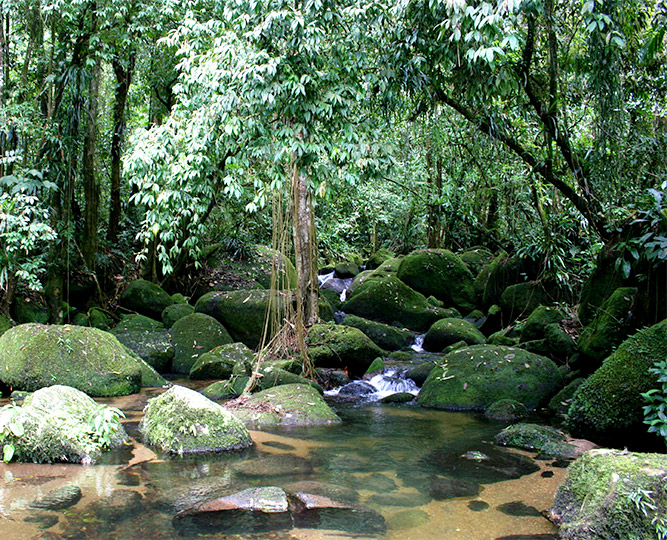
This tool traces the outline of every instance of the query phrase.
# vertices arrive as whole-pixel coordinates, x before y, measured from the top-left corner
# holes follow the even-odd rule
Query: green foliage
[[[23,424],[15,420],[22,408],[13,403],[3,406],[0,410],[0,442],[3,446],[3,461],[7,463],[11,461],[15,453],[15,447],[12,441],[12,437],[22,437],[24,434]]]
[[[645,517],[651,517],[651,524],[655,527],[655,531],[657,540],[667,540],[667,518],[659,513],[658,505],[654,501],[654,495],[653,491],[648,490],[638,487],[633,491],[628,492],[626,496]]]
[[[113,445],[115,437],[120,426],[120,420],[125,417],[124,413],[120,410],[116,408],[103,405],[99,405],[96,411],[92,413],[89,419],[89,423],[92,434],[92,439],[104,450],[108,449]]]
[[[644,415],[644,423],[649,426],[648,431],[651,433],[655,433],[662,437],[667,441],[667,360],[663,360],[655,363],[653,367],[648,370],[657,377],[657,381],[662,384],[660,389],[653,389],[641,394],[647,404],[643,407]]]

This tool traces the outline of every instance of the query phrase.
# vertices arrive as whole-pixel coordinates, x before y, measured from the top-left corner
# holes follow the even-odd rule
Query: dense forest
[[[70,385],[94,397],[126,395],[171,384],[164,377],[216,381],[200,393],[175,385],[161,396],[176,408],[150,420],[152,399],[140,424],[145,443],[169,454],[199,453],[180,439],[203,421],[177,403],[212,400],[248,399],[285,384],[293,389],[252,411],[290,410],[295,399],[319,401],[319,393],[391,370],[415,385],[400,398],[428,409],[479,411],[494,420],[520,420],[536,414],[580,437],[614,448],[663,451],[667,430],[667,4],[662,0],[371,0],[0,0],[0,396],[27,391],[26,407],[7,405],[0,410],[0,436],[5,460],[60,461],[37,444],[28,449],[29,422],[17,420],[49,385]],[[621,515],[637,512],[652,538],[667,539],[664,488],[658,501],[648,483],[623,487]],[[85,451],[63,450],[65,461],[91,462],[124,438],[115,432],[124,413],[92,406],[93,439]],[[566,461],[581,457],[560,431],[549,448]],[[222,450],[250,447],[254,441],[239,420],[234,437]],[[556,523],[566,522],[571,503],[561,491],[555,504]],[[190,423],[174,436],[162,430],[172,415]],[[340,422],[322,399],[319,422]],[[230,410],[246,421],[243,402],[232,402]],[[434,500],[442,493],[425,481]],[[667,471],[664,456],[652,467]]]

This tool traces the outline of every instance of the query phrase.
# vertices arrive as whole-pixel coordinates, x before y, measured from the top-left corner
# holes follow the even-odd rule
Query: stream
[[[369,399],[344,399],[334,394],[326,398],[342,419],[342,424],[317,427],[283,427],[251,432],[256,445],[245,453],[191,458],[171,458],[158,455],[141,444],[137,427],[147,400],[162,390],[150,389],[132,396],[97,400],[121,408],[126,414],[125,426],[133,439],[127,447],[106,456],[104,462],[94,466],[15,464],[0,464],[0,537],[15,540],[39,539],[115,540],[180,538],[171,521],[175,513],[196,501],[223,496],[251,487],[278,486],[286,490],[325,493],[331,498],[365,506],[385,519],[382,531],[358,521],[340,522],[337,529],[289,528],[261,533],[200,531],[208,538],[324,540],[378,538],[390,540],[494,540],[498,538],[555,540],[556,528],[539,513],[549,507],[565,471],[549,462],[535,461],[529,454],[498,448],[492,440],[503,425],[489,422],[477,415],[424,409],[414,405],[383,405]],[[82,498],[69,508],[54,511],[33,509],[30,505],[53,490],[68,484],[80,487]],[[380,387],[399,383],[400,376],[389,373],[372,382]]]

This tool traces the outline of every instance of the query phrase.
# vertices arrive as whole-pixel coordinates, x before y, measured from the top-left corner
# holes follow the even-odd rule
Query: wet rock
[[[189,375],[191,379],[229,379],[233,374],[242,375],[249,375],[255,356],[252,350],[242,343],[233,343],[217,346],[208,352],[202,354],[194,363],[190,371]]]
[[[351,488],[322,482],[312,481],[301,481],[292,483],[282,486],[288,494],[292,494],[300,492],[324,496],[334,500],[355,503],[359,501],[359,495],[357,491]]]
[[[479,500],[474,500],[469,502],[467,506],[470,510],[474,512],[478,512],[483,511],[489,508],[489,504],[483,501]]]
[[[62,510],[74,506],[81,500],[82,496],[81,490],[78,486],[70,484],[54,490],[48,493],[40,499],[30,504],[31,508],[46,510]]]
[[[34,524],[37,528],[42,529],[48,529],[56,525],[59,521],[59,516],[52,514],[35,514],[25,518],[24,522]]]
[[[405,392],[401,392],[392,394],[381,399],[380,403],[388,404],[395,403],[408,403],[414,401],[415,395]]]
[[[172,368],[174,372],[188,374],[200,356],[219,346],[234,343],[225,327],[212,317],[202,313],[195,313],[179,319],[172,327],[170,333],[174,344],[175,352]]]
[[[175,487],[174,485],[157,490],[157,497],[149,503],[162,512],[173,515],[197,506],[207,501],[230,495],[235,490],[231,489],[231,478],[227,475],[223,476],[204,477],[188,483],[184,485],[180,482]]]
[[[515,400],[509,399],[502,399],[495,402],[486,409],[485,415],[488,419],[493,420],[507,422],[515,422],[527,418],[529,414],[528,409],[521,403]]]
[[[239,476],[251,479],[262,479],[268,477],[280,477],[289,476],[302,477],[313,473],[313,466],[311,462],[305,459],[289,454],[279,455],[267,454],[258,459],[246,460],[236,464],[233,467],[234,472]]]
[[[424,511],[411,509],[412,510],[404,510],[391,515],[387,521],[388,528],[392,530],[413,529],[427,524],[430,520],[430,516]]]
[[[481,486],[473,482],[452,478],[437,477],[431,480],[429,488],[429,495],[436,500],[443,500],[461,497],[470,497],[478,495],[481,490]]]
[[[355,315],[348,315],[344,321],[345,325],[359,329],[381,348],[388,351],[395,351],[409,346],[414,341],[414,334],[410,331],[374,321],[371,321]]]
[[[497,510],[506,515],[520,517],[541,517],[542,515],[539,510],[532,506],[527,505],[521,501],[512,501],[514,502],[505,503],[497,507]]]
[[[431,497],[418,491],[410,492],[401,491],[401,492],[382,494],[377,494],[372,496],[368,499],[368,503],[381,506],[414,507],[427,505],[431,501]]]
[[[157,284],[141,279],[131,282],[122,294],[120,298],[120,303],[123,307],[154,318],[159,319],[163,310],[168,306],[174,303],[171,297]]]
[[[370,384],[365,381],[353,381],[340,388],[338,395],[347,396],[362,396],[370,394],[375,393],[376,389]]]
[[[349,533],[377,534],[386,532],[386,524],[384,518],[378,513],[364,506],[336,501],[323,496],[305,493],[298,493],[290,498],[292,515],[294,520],[294,526],[300,528],[312,528],[342,531]]]
[[[135,491],[126,489],[116,489],[106,496],[88,505],[85,510],[100,519],[113,522],[118,522],[132,518],[145,511],[143,497]]]
[[[323,388],[317,383],[307,378],[297,375],[279,367],[269,364],[263,364],[258,370],[260,376],[257,382],[256,391],[266,390],[278,386],[293,384],[308,385],[315,389],[318,393],[323,394]]]

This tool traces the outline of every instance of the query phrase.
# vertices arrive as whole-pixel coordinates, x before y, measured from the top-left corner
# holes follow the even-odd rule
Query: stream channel
[[[0,538],[10,540],[38,539],[125,540],[171,539],[185,536],[221,539],[251,539],[326,540],[375,538],[391,540],[556,540],[556,528],[539,513],[549,507],[565,472],[554,463],[534,460],[532,455],[494,446],[494,437],[505,425],[487,421],[480,415],[424,409],[413,404],[391,405],[365,400],[326,396],[343,423],[317,427],[283,427],[251,432],[256,445],[245,453],[189,458],[162,457],[143,445],[137,427],[147,400],[163,390],[150,388],[140,394],[98,401],[121,408],[126,415],[125,426],[133,440],[125,448],[107,455],[102,463],[91,466],[61,464],[43,465],[13,463],[0,465]],[[263,486],[278,486],[289,492],[315,493],[366,507],[374,518],[365,521],[352,513],[349,519],[307,528],[302,523],[253,534],[242,530],[178,532],[171,523],[174,514],[193,503]],[[82,498],[66,509],[38,510],[30,506],[50,492],[67,485],[79,486]]]

